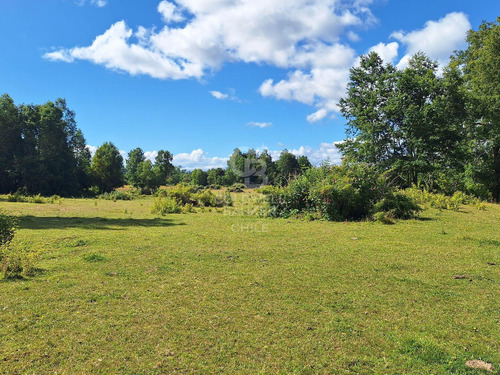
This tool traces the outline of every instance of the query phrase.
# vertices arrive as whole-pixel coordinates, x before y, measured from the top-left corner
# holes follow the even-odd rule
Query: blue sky
[[[276,153],[284,148],[306,155],[316,164],[327,157],[337,161],[339,157],[333,143],[343,139],[345,121],[337,111],[336,103],[343,95],[349,69],[361,54],[374,48],[386,60],[403,67],[408,56],[421,50],[444,65],[453,50],[463,48],[466,30],[476,29],[482,20],[493,21],[500,13],[500,3],[496,0],[467,1],[341,0],[182,0],[173,1],[147,0],[0,0],[0,92],[10,94],[17,103],[41,103],[63,96],[77,115],[77,120],[90,146],[98,146],[106,141],[112,141],[125,152],[139,146],[153,157],[156,150],[167,149],[176,155],[175,163],[187,168],[224,166],[226,159],[235,147],[266,148]]]

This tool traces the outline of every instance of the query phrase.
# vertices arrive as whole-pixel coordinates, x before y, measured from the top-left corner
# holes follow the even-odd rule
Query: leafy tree
[[[118,187],[123,186],[124,180],[123,158],[118,149],[112,142],[106,142],[96,150],[96,152],[92,160],[91,169],[95,183],[101,192],[109,192]]]
[[[135,148],[128,153],[128,157],[126,161],[126,178],[128,182],[134,187],[138,187],[138,169],[140,164],[146,160],[143,150],[140,148]]]
[[[351,69],[347,95],[340,102],[341,113],[347,118],[347,140],[339,146],[345,157],[355,161],[373,164],[383,171],[389,171],[396,183],[400,186],[404,187],[423,182],[433,187],[436,174],[443,169],[454,156],[455,151],[460,148],[460,143],[463,138],[460,122],[463,116],[458,107],[450,104],[459,88],[459,81],[453,79],[453,71],[448,71],[449,76],[447,80],[437,77],[437,64],[420,53],[411,58],[407,68],[399,70],[391,64],[384,64],[379,56],[374,52],[361,57],[360,65]]]
[[[295,155],[291,153],[286,149],[281,152],[280,157],[276,163],[276,167],[279,174],[279,182],[282,184],[286,184],[289,178],[295,175],[300,174],[300,168],[299,164]]]
[[[500,16],[495,22],[483,22],[477,31],[470,30],[467,37],[468,48],[464,51],[458,53],[454,62],[462,67],[466,84],[471,100],[471,125],[470,130],[473,160],[471,166],[471,173],[490,189],[493,200],[500,203]]]
[[[210,169],[207,174],[207,183],[210,185],[223,185],[224,183],[224,179],[225,171],[221,168],[218,168],[214,169]]]
[[[153,166],[152,162],[149,160],[145,160],[138,165],[135,177],[135,183],[134,187],[140,188],[143,193],[148,193],[157,190],[161,184],[160,176],[159,175]]]
[[[159,150],[156,159],[155,157],[155,162],[154,169],[155,167],[155,172],[159,178],[160,184],[165,184],[168,178],[174,170],[175,167],[172,165],[173,155],[169,151]]]
[[[193,185],[206,186],[207,184],[207,173],[203,171],[200,169],[196,169],[191,172],[191,182]]]
[[[16,189],[19,184],[19,165],[20,151],[22,151],[22,138],[19,111],[11,97],[5,94],[0,97],[0,192],[6,193]]]
[[[309,160],[307,156],[303,155],[297,158],[297,161],[302,172],[312,167],[312,165]]]

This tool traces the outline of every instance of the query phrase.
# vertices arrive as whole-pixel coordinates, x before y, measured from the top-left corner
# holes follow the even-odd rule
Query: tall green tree
[[[20,170],[19,166],[22,149],[22,140],[21,123],[18,109],[11,97],[6,94],[0,97],[0,192],[5,193],[16,190],[19,184],[19,177]]]
[[[464,51],[458,53],[456,57],[455,62],[462,67],[466,84],[471,100],[470,112],[471,120],[470,132],[472,141],[473,156],[476,158],[472,167],[477,178],[489,188],[494,201],[500,202],[500,16],[493,22],[483,22],[478,29],[469,31],[467,38],[468,48]]]
[[[206,186],[207,184],[207,172],[204,171],[200,169],[194,169],[191,173],[191,182],[193,185]]]
[[[138,147],[134,149],[129,152],[126,162],[126,171],[125,175],[128,183],[135,187],[138,187],[138,173],[139,165],[146,160],[146,158],[142,149]]]
[[[173,155],[168,151],[164,150],[160,150],[157,155],[155,159],[155,165],[154,163],[155,172],[159,178],[160,184],[166,184],[169,177],[171,175],[175,168],[172,163]]]
[[[124,174],[123,159],[117,147],[112,142],[106,142],[96,150],[96,152],[92,159],[91,169],[92,171],[94,181],[100,192],[110,192],[115,188],[123,186],[124,180]]]
[[[445,72],[446,79],[438,77],[436,63],[420,53],[411,58],[406,68],[399,70],[391,64],[384,64],[379,56],[374,52],[361,57],[360,65],[351,69],[347,95],[340,102],[340,110],[347,120],[347,140],[339,146],[345,157],[355,161],[369,163],[391,174],[395,182],[402,187],[423,183],[434,187],[436,177],[453,158],[463,139],[463,114],[458,111],[458,107],[451,104],[455,92],[459,91],[459,81],[452,79],[455,72],[449,71]]]
[[[301,171],[299,164],[297,160],[297,157],[286,149],[281,152],[280,157],[276,162],[276,168],[279,175],[279,183],[283,184],[287,184],[289,178],[295,175],[299,175]]]

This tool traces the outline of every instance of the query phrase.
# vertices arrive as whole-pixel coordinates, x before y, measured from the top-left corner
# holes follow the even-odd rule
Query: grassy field
[[[352,223],[308,222],[292,219],[269,219],[239,215],[241,207],[251,208],[251,203],[240,203],[233,215],[221,209],[189,214],[158,217],[150,213],[151,200],[117,201],[66,199],[60,204],[9,203],[2,200],[0,208],[20,218],[18,239],[44,251],[35,277],[0,281],[0,374],[76,374],[80,373],[165,374],[177,373],[416,374],[481,373],[464,367],[467,359],[482,359],[500,368],[500,206],[488,205],[485,212],[466,207],[460,212],[425,210],[419,219],[388,225],[369,222]]]

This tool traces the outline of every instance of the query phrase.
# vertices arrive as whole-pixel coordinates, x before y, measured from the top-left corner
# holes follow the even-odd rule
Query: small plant
[[[154,199],[152,208],[151,209],[151,213],[163,215],[170,214],[177,214],[182,212],[182,207],[175,198],[171,197],[159,197]]]

